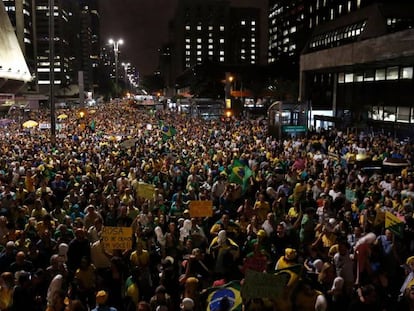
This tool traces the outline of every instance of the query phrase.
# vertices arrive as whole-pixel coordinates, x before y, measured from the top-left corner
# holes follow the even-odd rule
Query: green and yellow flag
[[[247,189],[249,179],[252,175],[252,171],[249,167],[239,160],[234,160],[234,161],[233,165],[231,169],[231,173],[229,177],[229,181],[233,183],[240,184],[243,186],[243,191]]]
[[[207,290],[206,311],[217,311],[221,310],[236,311],[242,311],[242,300],[240,292],[241,286],[239,281],[232,281],[222,286],[208,288]]]
[[[159,124],[161,131],[163,140],[166,141],[171,138],[175,135],[177,131],[176,130],[173,126],[169,126],[163,123],[165,122],[161,121],[160,120]]]

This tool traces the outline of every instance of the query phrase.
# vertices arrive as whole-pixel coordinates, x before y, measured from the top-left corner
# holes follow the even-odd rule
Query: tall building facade
[[[171,29],[171,42],[174,42],[171,52],[172,76],[176,77],[187,69],[208,60],[215,63],[230,65],[245,65],[264,64],[266,60],[266,41],[267,29],[262,28],[267,26],[267,8],[262,4],[268,1],[243,1],[242,5],[237,5],[236,1],[218,0],[180,0],[176,12]]]
[[[64,95],[69,90],[69,86],[78,84],[78,72],[83,71],[85,90],[92,91],[97,87],[100,49],[99,26],[99,9],[97,0],[54,0],[54,82],[56,86],[58,95]],[[40,93],[47,94],[50,86],[49,37],[49,0],[3,0],[4,4],[29,67],[34,79],[27,87],[27,91],[40,91]]]
[[[299,57],[314,29],[318,26],[337,19],[340,17],[359,10],[372,4],[380,2],[386,3],[405,2],[400,0],[317,0],[269,0],[269,29],[268,64],[291,64],[293,69],[298,71],[299,65]]]
[[[61,0],[55,0],[54,9],[54,84],[58,87],[64,88],[72,82],[73,78],[72,66],[74,58],[73,53],[70,48],[70,19],[73,14],[68,4]],[[50,53],[49,44],[50,40],[49,29],[49,0],[38,0],[35,7],[36,15],[37,49],[37,63],[38,81],[40,92],[45,93],[49,89],[50,83]]]
[[[98,4],[98,0],[81,0],[79,3],[79,20],[80,30],[78,34],[80,43],[80,47],[78,57],[79,70],[84,71],[84,84],[86,90],[92,91],[97,88],[98,80],[99,55],[100,53],[100,39],[99,32],[100,20]]]

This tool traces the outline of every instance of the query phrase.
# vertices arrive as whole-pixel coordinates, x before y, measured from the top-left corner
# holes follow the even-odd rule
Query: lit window
[[[253,26],[256,25],[256,21],[251,21],[251,25]]]
[[[345,74],[345,83],[349,83],[353,82],[354,78],[354,74],[352,73],[349,73]]]
[[[386,73],[386,80],[397,80],[398,78],[399,73],[399,69],[396,65],[395,67],[388,67]]]
[[[256,31],[256,28],[255,27],[251,27],[251,31],[254,32]]]
[[[253,36],[251,39],[251,42],[256,42],[255,38]],[[276,37],[277,39],[277,36]]]
[[[224,38],[220,38],[219,42],[222,44],[224,43]]]
[[[197,45],[197,49],[201,49],[202,47],[202,45]]]
[[[253,49],[249,52],[251,52],[251,54],[255,54],[257,52]]]
[[[367,82],[374,81],[375,77],[375,71],[373,70],[368,71],[364,72],[364,81]]]
[[[413,77],[413,67],[404,67],[402,68],[401,69],[401,75],[400,73],[401,79],[412,79]]]
[[[197,57],[197,62],[201,62],[202,60],[202,58],[201,57]]]
[[[352,5],[351,1],[348,1],[347,7],[347,11],[350,12],[352,7]]]
[[[191,30],[191,29],[190,25],[186,25],[185,28],[187,31]]]
[[[241,24],[242,26],[246,25],[246,21],[245,20],[241,20]]]
[[[223,56],[224,55],[224,51],[222,50],[220,50],[219,53],[220,56]]]
[[[208,45],[208,49],[211,49],[209,50],[213,49],[213,45]]]
[[[197,43],[201,43],[202,41],[202,39],[201,38],[197,38]]]
[[[255,55],[251,55],[251,59],[255,59],[257,57]]]
[[[202,55],[202,51],[197,51],[197,55]]]
[[[338,76],[338,83],[341,84],[345,83],[345,74],[343,73],[339,73]]]
[[[245,49],[241,49],[240,52],[242,54],[246,53],[245,52]]]
[[[187,38],[185,40],[186,43],[190,43],[191,41],[191,39]]]
[[[290,32],[291,33],[295,33],[296,31],[296,26],[292,26],[294,27],[291,27]]]
[[[208,30],[211,31],[213,30],[213,26],[209,25],[211,26],[208,26]]]
[[[186,49],[190,49],[191,47],[191,45],[186,45],[186,47],[185,45]]]
[[[219,31],[224,31],[224,29],[225,29],[223,25],[221,25],[219,29],[221,30]]]
[[[219,60],[220,62],[224,62],[224,57],[220,57]]]
[[[377,69],[375,72],[375,80],[378,81],[385,80],[385,69]]]
[[[363,73],[355,73],[354,78],[354,82],[362,82],[364,81],[364,77]]]
[[[201,31],[202,30],[202,26],[200,25],[198,25],[197,28],[198,31]]]
[[[213,51],[208,51],[208,55],[212,56],[213,55]]]

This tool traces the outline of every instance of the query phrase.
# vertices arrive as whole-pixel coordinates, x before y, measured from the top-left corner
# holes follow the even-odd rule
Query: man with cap
[[[107,303],[108,298],[108,294],[106,291],[102,290],[101,290],[97,292],[96,297],[96,307],[90,311],[117,311],[117,309],[113,307],[108,306]]]

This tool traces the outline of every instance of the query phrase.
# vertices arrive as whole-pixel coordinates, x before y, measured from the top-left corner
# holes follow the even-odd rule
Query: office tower
[[[263,5],[264,1],[244,1],[238,6],[236,1],[214,0],[180,0],[178,5],[172,26],[171,39],[172,45],[172,64],[175,77],[187,69],[202,63],[207,60],[218,64],[235,65],[265,64],[265,60],[267,27],[266,22],[266,9]],[[264,24],[266,29],[262,28]]]

